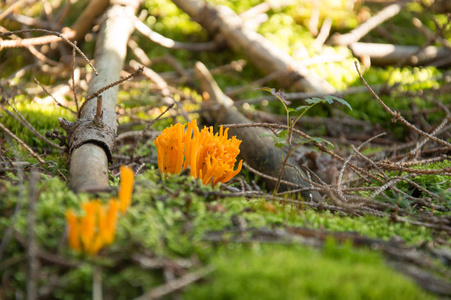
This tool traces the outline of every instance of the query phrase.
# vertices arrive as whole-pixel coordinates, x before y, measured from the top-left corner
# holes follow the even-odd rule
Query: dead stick
[[[200,43],[196,43],[178,42],[163,36],[160,34],[150,29],[147,25],[142,22],[136,17],[135,24],[136,30],[146,37],[151,41],[159,45],[169,49],[183,49],[189,51],[210,51],[215,50],[221,45],[215,41]]]
[[[10,104],[8,100],[6,100],[6,101],[14,111],[16,114],[8,110],[6,110],[0,103],[0,108],[4,111],[9,115],[15,119],[25,127],[29,129],[32,133],[36,135],[36,137],[45,142],[51,146],[60,150],[65,150],[65,148],[53,142],[42,135],[18,112],[15,107]]]
[[[18,1],[17,1],[9,7],[2,12],[0,14],[0,20],[1,20],[6,17],[6,16],[14,11],[25,2],[29,1],[27,0],[20,0]]]
[[[402,10],[403,4],[396,3],[386,7],[379,12],[374,16],[349,33],[341,35],[340,34],[336,34],[331,37],[329,44],[334,45],[348,45],[358,41],[369,32],[387,20],[395,16]]]
[[[27,248],[28,265],[27,280],[27,300],[32,300],[37,299],[37,283],[39,276],[39,264],[37,252],[36,227],[36,204],[38,200],[39,196],[39,189],[38,191],[37,186],[39,175],[36,170],[32,169],[30,176],[29,183],[29,193],[28,216],[27,221],[28,219],[27,233],[28,231]]]
[[[97,71],[90,61],[82,51],[72,42],[67,38],[65,34],[54,31],[43,29],[30,29],[24,30],[13,31],[2,33],[0,33],[0,37],[13,35],[18,33],[37,32],[41,32],[48,33],[54,36],[47,36],[36,38],[25,40],[20,40],[18,45],[16,45],[15,41],[4,40],[0,40],[0,51],[2,48],[21,47],[27,47],[31,45],[36,45],[47,44],[56,41],[63,40],[76,50],[87,62],[93,69],[96,75],[99,75]],[[39,43],[34,43],[35,39],[42,39],[43,42]]]
[[[97,95],[102,91],[103,101],[103,114],[102,121],[105,127],[106,134],[111,133],[115,135],[117,130],[117,123],[115,110],[118,86],[116,85],[103,91],[105,84],[117,81],[120,77],[120,72],[122,69],[126,54],[127,46],[127,42],[134,27],[133,22],[135,15],[138,1],[127,1],[127,5],[124,6],[119,4],[111,6],[106,15],[106,19],[100,30],[96,43],[95,62],[99,69],[101,76],[94,77],[89,84],[88,94]],[[88,191],[109,189],[108,172],[108,163],[109,157],[107,153],[111,149],[106,149],[91,141],[83,144],[73,150],[71,154],[70,173],[69,181],[72,188],[76,191]],[[95,101],[85,101],[84,105],[80,109],[80,119],[86,121],[93,120],[96,112],[97,106]]]
[[[63,108],[68,110],[74,114],[76,114],[76,112],[60,103],[39,81],[35,78],[33,78],[33,81],[40,86],[45,93],[52,98],[57,105]]]
[[[97,100],[96,111],[94,119],[98,121],[101,121],[102,119],[102,114],[103,116],[102,109],[102,95],[98,95]]]
[[[72,64],[73,68],[71,76],[72,80],[72,88],[74,100],[76,105],[76,110],[78,114],[79,108],[78,97],[76,91],[75,75],[76,63],[76,55],[75,48],[73,48],[72,55]],[[69,1],[68,3],[70,3]]]
[[[214,270],[214,267],[208,266],[187,274],[179,278],[162,285],[147,292],[139,297],[135,298],[135,300],[158,299],[164,296],[181,289],[182,288],[187,286],[192,283],[201,279]]]
[[[368,89],[372,94],[384,108],[386,110],[390,113],[395,120],[399,121],[406,126],[412,130],[436,142],[444,145],[450,148],[451,148],[451,144],[428,133],[423,131],[412,124],[410,123],[401,116],[398,112],[391,110],[391,108],[386,105],[382,100],[371,88],[367,83],[363,76],[362,75],[359,69],[358,63],[359,62],[355,61],[355,66],[360,78]]]
[[[14,139],[29,152],[32,156],[36,158],[39,162],[44,164],[45,162],[42,158],[38,157],[40,156],[34,152],[29,146],[13,133],[6,127],[1,123],[0,124],[0,128],[6,133]]]
[[[450,51],[444,48],[433,46],[427,46],[423,47],[377,43],[366,43],[358,42],[348,45],[354,56],[358,57],[369,56],[373,65],[394,65],[403,60],[408,64],[413,65],[425,64],[426,63],[449,57]]]
[[[215,6],[205,1],[197,0],[172,0],[175,4],[189,15],[197,22],[201,24],[206,30],[212,34],[220,33],[231,49],[242,53],[254,64],[265,72],[270,73],[284,69],[286,73],[278,78],[279,83],[285,86],[299,90],[309,90],[319,92],[332,92],[335,90],[329,83],[299,64],[287,53],[272,43],[267,39],[244,24],[242,19],[232,10],[228,7],[219,5]]]

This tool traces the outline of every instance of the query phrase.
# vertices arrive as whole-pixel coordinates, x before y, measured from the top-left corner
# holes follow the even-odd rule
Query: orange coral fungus
[[[84,252],[91,255],[95,255],[101,248],[112,243],[115,235],[118,216],[118,211],[124,214],[130,205],[133,188],[134,176],[133,170],[129,167],[125,166],[121,166],[121,178],[118,196],[119,200],[111,198],[106,206],[97,200],[89,201],[83,204],[82,207],[84,214],[83,216],[78,216],[71,210],[66,211],[66,217],[68,240],[69,246],[75,250]]]
[[[132,168],[125,166],[121,166],[120,171],[120,185],[118,194],[119,202],[119,208],[121,212],[121,213],[125,213],[127,209],[130,205],[132,192],[133,190],[134,174]]]
[[[190,174],[197,178],[201,178],[204,184],[222,182],[226,182],[239,173],[242,167],[242,159],[235,171],[234,168],[239,150],[240,141],[234,136],[228,140],[228,129],[224,129],[221,125],[219,133],[213,134],[213,127],[206,127],[200,131],[197,125],[197,120],[188,123],[187,131],[184,130],[186,125],[178,124],[172,125],[168,128],[164,129],[160,135],[156,138],[155,143],[157,147],[158,167],[162,173],[176,174],[190,166]]]
[[[85,215],[77,217],[72,210],[66,211],[66,219],[68,227],[68,237],[69,245],[72,249],[84,252],[91,255],[95,255],[103,246],[111,244],[113,242],[116,229],[117,217],[119,205],[118,201],[114,199],[110,199],[108,205],[103,205],[97,200],[85,202],[82,206]]]

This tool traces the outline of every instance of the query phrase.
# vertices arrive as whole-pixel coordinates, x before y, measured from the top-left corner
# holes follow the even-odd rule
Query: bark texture
[[[60,120],[60,124],[68,133],[71,156],[70,171],[70,187],[78,192],[83,191],[96,191],[109,189],[108,178],[108,163],[112,158],[111,152],[114,145],[114,140],[117,130],[117,123],[115,111],[118,86],[106,90],[102,94],[102,116],[99,121],[95,119],[97,103],[96,98],[90,100],[84,107],[77,122],[71,124],[64,120]],[[134,20],[139,1],[129,1],[125,6],[117,4],[112,5],[107,11],[105,21],[102,25],[96,44],[95,59],[95,66],[100,76],[93,77],[89,84],[88,95],[92,94],[111,83],[119,80],[126,53],[126,45],[134,26]]]
[[[331,85],[314,73],[310,72],[306,67],[300,65],[292,57],[265,38],[247,26],[239,16],[229,8],[224,6],[213,6],[201,0],[172,0],[175,4],[193,18],[193,20],[202,25],[211,35],[216,36],[219,34],[234,51],[242,52],[252,63],[267,73],[282,71],[282,75],[278,77],[278,82],[283,86],[287,88],[294,88],[301,91],[305,90],[317,92],[333,92],[334,90]]]

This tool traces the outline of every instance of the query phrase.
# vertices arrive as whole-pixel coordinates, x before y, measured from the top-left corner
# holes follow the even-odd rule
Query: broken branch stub
[[[264,37],[247,26],[239,16],[232,10],[225,6],[214,6],[199,0],[172,0],[176,5],[192,17],[192,19],[200,24],[213,36],[220,34],[226,42],[234,51],[241,52],[255,65],[267,73],[271,73],[279,71],[283,73],[277,80],[283,86],[287,88],[293,88],[300,91],[307,90],[317,92],[334,92],[334,88],[327,82],[314,73],[309,71],[306,67],[301,65],[288,54],[279,48]]]

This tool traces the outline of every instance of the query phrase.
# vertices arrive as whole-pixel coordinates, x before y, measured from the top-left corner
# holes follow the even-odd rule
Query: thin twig
[[[24,188],[23,190],[24,173],[20,165],[16,165],[17,174],[18,178],[18,190],[17,199],[13,214],[10,218],[10,223],[8,227],[2,232],[2,237],[0,245],[0,261],[2,261],[3,256],[10,241],[13,235],[15,224],[17,220],[22,209],[24,199],[23,194]],[[6,136],[8,142],[11,146],[13,154],[17,162],[19,160],[18,155],[16,149],[12,146],[13,144],[11,138],[8,136]],[[0,122],[0,127],[4,125]]]
[[[154,119],[147,124],[145,129],[142,131],[137,140],[131,152],[130,159],[130,161],[133,161],[134,157],[137,147],[141,141],[145,134],[148,129],[158,120],[167,112],[171,109],[172,109],[175,104],[174,103],[170,105],[164,111]]]
[[[76,50],[87,62],[91,67],[98,77],[98,72],[94,66],[82,51],[72,42],[62,34],[58,32],[45,29],[25,29],[27,30],[8,31],[10,32],[0,33],[0,37],[11,36],[9,35],[31,32],[44,32],[58,37],[63,40]],[[2,48],[15,47],[25,47],[29,45],[38,45],[50,43],[59,40],[57,39],[49,40],[49,37],[44,37],[28,39],[26,40],[20,40],[21,43],[17,45],[14,43],[7,43],[9,42],[4,40],[0,42],[0,51]],[[41,43],[34,44],[33,41],[40,41]],[[24,42],[28,40],[30,42]]]
[[[71,75],[72,81],[72,89],[74,100],[76,105],[76,109],[77,113],[79,111],[79,107],[78,98],[76,91],[75,75],[76,63],[76,55],[75,48],[73,48],[72,55],[72,71]]]
[[[49,58],[44,55],[33,46],[31,45],[30,45],[26,47],[30,52],[33,55],[39,60],[43,62],[53,66],[57,66],[61,64],[60,63]],[[0,27],[0,31],[7,32],[9,31],[5,28],[1,26]],[[11,35],[11,37],[18,39],[20,39],[19,37],[15,35]],[[1,41],[0,43],[1,45]]]
[[[153,42],[159,45],[169,49],[182,49],[190,51],[210,51],[215,50],[219,47],[219,43],[215,41],[200,43],[188,43],[175,41],[166,37],[165,37],[158,33],[152,30],[146,25],[137,18],[135,20],[135,28],[143,35]]]
[[[201,279],[214,270],[214,266],[207,266],[185,275],[179,278],[162,285],[151,290],[147,292],[139,297],[135,298],[135,300],[158,299],[164,296],[174,292],[195,282]]]
[[[139,67],[137,70],[127,76],[105,86],[95,92],[91,95],[87,97],[81,106],[78,111],[78,117],[80,117],[81,113],[82,112],[85,105],[92,99],[97,97],[102,93],[107,90],[117,85],[138,75],[143,72],[143,67]]]
[[[384,108],[386,110],[392,115],[395,120],[399,121],[405,125],[412,130],[438,143],[442,144],[451,148],[451,144],[428,133],[423,131],[410,123],[402,117],[399,113],[394,111],[384,103],[380,97],[375,93],[367,83],[363,76],[362,75],[359,69],[358,61],[355,61],[355,66],[359,76],[363,82],[364,84],[372,94],[379,102]]]
[[[2,12],[0,14],[0,20],[1,20],[7,16],[14,11],[25,2],[30,2],[27,0],[19,0],[7,8]]]
[[[329,154],[336,159],[343,163],[345,160],[344,158],[328,149],[328,148],[324,146],[320,143],[313,140],[311,136],[297,129],[293,129],[293,132],[298,134],[304,138],[309,140],[318,148],[322,151]],[[224,128],[233,128],[256,127],[273,128],[284,129],[289,129],[286,125],[277,124],[259,123],[246,123],[244,124],[223,124]],[[364,179],[367,180],[362,174],[381,182],[381,179],[376,176],[357,166],[355,164],[349,163],[348,165],[360,176]]]
[[[99,265],[94,265],[93,276],[93,300],[101,300],[103,299],[102,292],[102,267]]]
[[[36,158],[39,162],[44,164],[45,162],[41,157],[32,150],[29,146],[13,133],[5,126],[1,123],[0,124],[0,129],[1,129],[10,136],[14,139],[29,152],[32,156]]]
[[[243,162],[243,166],[247,169],[259,176],[263,178],[271,180],[277,182],[278,180],[278,178],[270,176],[259,171],[253,168],[247,164],[248,163]],[[281,183],[290,186],[299,188],[299,185],[288,181],[282,180],[280,180]]]
[[[35,78],[33,78],[34,82],[39,85],[46,94],[52,98],[57,105],[63,108],[68,110],[74,114],[76,114],[76,112],[69,108],[70,107],[65,106],[58,101],[41,83]]]
[[[337,190],[342,196],[342,182],[344,174],[346,167],[349,163],[355,154],[355,152],[349,156],[344,162],[339,174],[337,181]],[[360,145],[356,150],[358,151],[365,145],[375,139],[381,136],[385,135],[385,133],[381,133],[369,139]]]
[[[27,128],[41,140],[45,142],[51,146],[60,150],[65,150],[65,148],[55,143],[48,139],[37,131],[17,110],[6,98],[5,100],[12,109],[13,109],[16,114],[12,113],[11,111],[7,110],[0,103],[0,108],[9,115],[15,119],[25,127]]]
[[[451,167],[444,168],[440,169],[416,169],[404,167],[399,165],[395,163],[387,162],[378,162],[378,165],[383,168],[387,170],[396,170],[404,172],[412,173],[417,174],[425,174],[429,175],[438,174],[447,175],[451,175]]]
[[[37,284],[39,277],[39,264],[37,252],[36,227],[36,204],[39,198],[39,190],[37,189],[37,185],[39,178],[39,173],[33,168],[30,173],[29,186],[29,192],[28,215],[27,219],[28,223],[27,230],[27,253],[28,261],[27,284],[27,300],[32,300],[37,299]]]
[[[379,172],[382,177],[387,180],[388,178],[384,171],[372,160],[368,157],[364,155],[353,145],[351,145],[351,147],[357,156],[358,156],[369,163]]]

